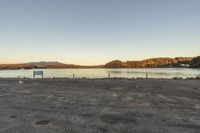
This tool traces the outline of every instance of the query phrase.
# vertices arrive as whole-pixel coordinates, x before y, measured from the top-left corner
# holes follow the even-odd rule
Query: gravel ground
[[[0,133],[200,133],[200,80],[168,79],[0,79]],[[20,80],[24,82],[19,83]]]

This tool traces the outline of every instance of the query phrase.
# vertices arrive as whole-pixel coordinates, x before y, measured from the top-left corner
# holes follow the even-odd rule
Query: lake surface
[[[37,69],[23,70],[25,69],[17,70],[0,70],[0,77],[14,78],[19,76],[20,77],[25,77],[32,78],[33,76],[33,71],[41,70],[44,71],[44,77],[46,78],[61,77],[72,78],[74,73],[76,78],[77,77],[79,78],[81,77],[94,78],[103,78],[108,77],[109,73],[110,75],[110,77],[123,77],[127,78],[140,77],[146,77],[146,73],[148,73],[148,76],[151,78],[167,78],[180,77],[184,78],[191,77],[195,77],[200,76],[200,69],[182,68],[133,68],[123,69],[125,68],[117,69],[107,69],[101,68],[103,69]]]

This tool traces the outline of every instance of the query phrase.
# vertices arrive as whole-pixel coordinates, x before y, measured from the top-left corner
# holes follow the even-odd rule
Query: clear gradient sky
[[[103,64],[114,59],[127,60],[135,60],[153,57],[163,57],[167,56],[171,57],[180,56],[195,56],[200,55],[200,0],[0,0],[0,63],[19,63],[35,61],[57,61],[75,64],[88,65]]]

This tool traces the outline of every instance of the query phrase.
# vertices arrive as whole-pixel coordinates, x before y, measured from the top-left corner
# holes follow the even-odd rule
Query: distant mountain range
[[[164,68],[180,67],[189,68],[200,68],[200,56],[196,57],[185,57],[167,58],[169,57],[163,58],[152,58],[144,60],[138,61],[128,61],[124,62],[119,60],[115,60],[107,63],[105,65],[89,66],[85,66],[70,64],[66,64],[55,61],[49,62],[42,61],[40,62],[32,62],[20,64],[0,64],[0,69],[28,69],[47,68]]]
[[[49,62],[42,61],[40,62],[34,62],[24,63],[28,65],[42,66],[65,66],[66,64],[55,61]]]
[[[83,66],[71,64],[66,64],[55,61],[49,61],[51,62],[44,61],[40,61],[42,62],[33,62],[25,63],[25,65],[30,66],[32,68],[78,68]]]

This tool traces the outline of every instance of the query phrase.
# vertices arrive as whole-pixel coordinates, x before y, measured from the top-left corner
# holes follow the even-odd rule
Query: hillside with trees
[[[200,56],[193,58],[192,62],[191,63],[191,67],[196,68],[200,68]]]
[[[170,68],[174,67],[195,68],[200,68],[200,56],[192,58],[193,57],[185,57],[167,58],[169,57],[163,58],[152,58],[139,61],[126,61],[124,62],[119,60],[115,60],[107,63],[105,65],[89,66],[84,66],[71,64],[67,64],[56,62],[33,62],[21,64],[0,64],[0,70],[9,69],[33,69],[42,68],[46,69],[51,68]]]
[[[103,67],[108,68],[148,68],[165,67],[180,67],[189,66],[190,62],[194,59],[190,57],[178,57],[176,58],[153,58],[140,61],[129,61],[123,62],[119,60],[115,60],[110,62],[104,65],[106,66]]]

